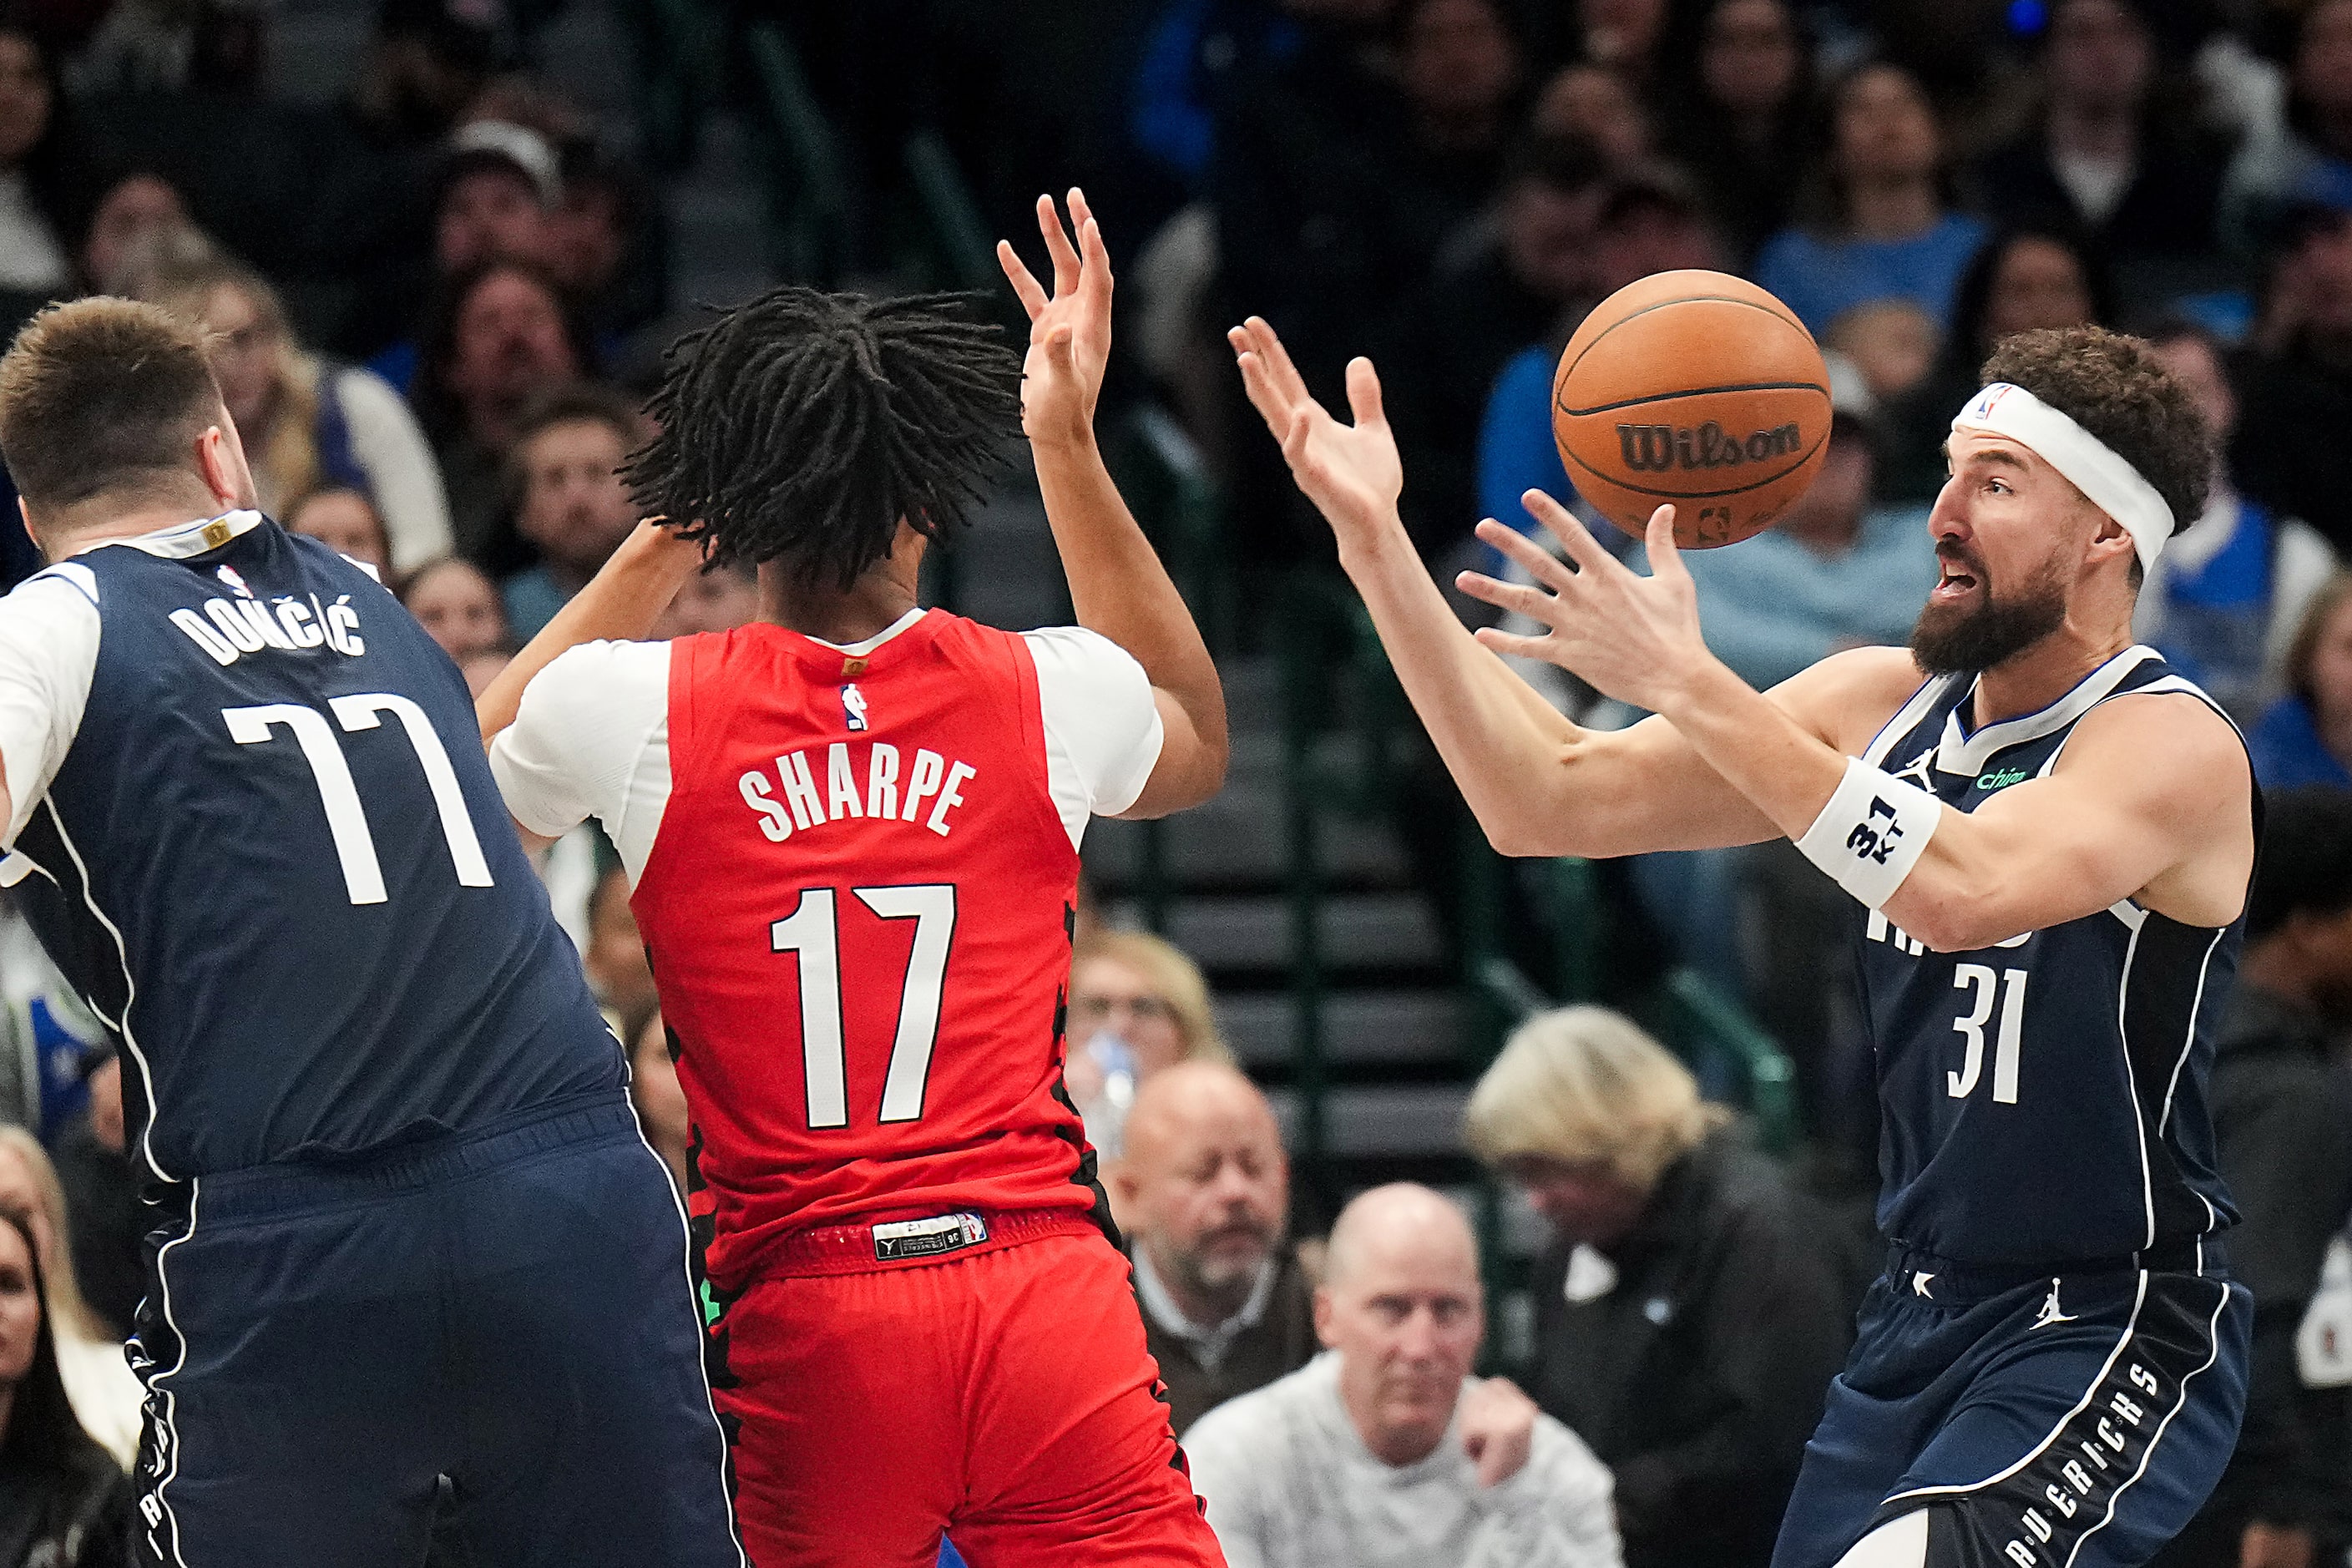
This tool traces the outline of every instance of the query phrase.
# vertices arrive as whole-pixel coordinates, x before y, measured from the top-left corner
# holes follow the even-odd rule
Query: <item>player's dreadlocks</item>
[[[936,294],[885,300],[787,286],[769,292],[679,339],[667,352],[662,384],[647,406],[660,433],[632,457],[624,473],[643,511],[679,521],[683,535],[708,540],[710,560],[719,564],[780,562],[803,585],[845,588],[890,551],[900,519],[936,542],[961,522],[1018,428],[1020,362],[996,328],[971,319],[966,297]]]

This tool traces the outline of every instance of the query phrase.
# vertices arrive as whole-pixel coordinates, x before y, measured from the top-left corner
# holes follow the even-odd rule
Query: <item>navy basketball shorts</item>
[[[730,1516],[727,1448],[709,1394],[683,1215],[625,1100],[594,1096],[345,1165],[271,1167],[203,1177],[174,1190],[179,1210],[150,1235],[148,1289],[131,1353],[148,1389],[135,1533],[141,1563],[183,1568],[409,1568],[424,1560],[439,1495],[452,1510],[436,1537],[479,1564],[741,1568]]]
[[[1779,1568],[2136,1568],[2185,1526],[2217,1482],[2234,1447],[2244,1405],[2252,1304],[2245,1289],[2229,1281],[2211,1247],[2182,1271],[2108,1268],[2055,1277],[1985,1279],[1920,1256],[1898,1257],[1864,1299],[1858,1341],[1808,1447],[1773,1557]]]

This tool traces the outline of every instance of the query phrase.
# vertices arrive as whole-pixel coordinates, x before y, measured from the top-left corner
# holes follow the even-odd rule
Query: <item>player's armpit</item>
[[[2197,698],[2182,693],[2147,693],[2105,702],[2080,722],[2050,775],[2012,785],[1967,814],[1947,809],[1917,865],[1884,908],[1888,919],[1938,952],[1967,952],[2096,912],[2129,898],[2183,924],[2225,926],[2242,912],[2254,854],[2251,769],[2243,746],[2227,721]]]

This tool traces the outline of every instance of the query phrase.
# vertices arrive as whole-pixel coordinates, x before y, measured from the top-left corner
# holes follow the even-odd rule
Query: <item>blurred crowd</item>
[[[1822,477],[1771,534],[1690,562],[1712,646],[1760,688],[1845,645],[1902,640],[1936,572],[1924,520],[1942,479],[1941,437],[1994,341],[2017,330],[2097,321],[2150,336],[2224,436],[2212,506],[2173,542],[2141,595],[2140,634],[2230,709],[2274,798],[2245,961],[2214,1073],[2223,1170],[2246,1213],[2231,1256],[2258,1300],[2253,1393],[2237,1462],[2168,1565],[2313,1568],[2352,1543],[2352,0],[863,0],[852,6],[751,0],[717,24],[782,26],[851,174],[840,238],[849,278],[893,287],[905,133],[938,130],[993,232],[1024,234],[1034,192],[1084,182],[1118,249],[1123,317],[1110,402],[1168,408],[1228,496],[1225,571],[1255,610],[1278,572],[1321,565],[1329,547],[1243,409],[1221,331],[1245,313],[1267,317],[1327,399],[1353,354],[1375,359],[1405,458],[1407,521],[1433,568],[1477,562],[1476,517],[1528,527],[1520,492],[1572,493],[1550,437],[1550,374],[1561,342],[1601,298],[1666,268],[1739,270],[1786,299],[1829,352],[1837,417]],[[1478,1236],[1443,1195],[1392,1184],[1302,1225],[1276,1109],[1234,1063],[1199,968],[1158,937],[1082,929],[1070,989],[1071,1079],[1133,1255],[1138,1301],[1202,1490],[1234,1564],[1760,1565],[1875,1258],[1867,1226],[1833,1201],[1875,1162],[1870,1050],[1846,997],[1840,896],[1781,847],[1645,859],[1624,875],[1629,912],[1745,1000],[1795,1058],[1813,1162],[1776,1162],[1670,1051],[1614,1011],[1572,1008],[1523,1026],[1475,1090],[1461,1147],[1541,1222],[1531,1332],[1503,1365]],[[639,395],[678,318],[662,182],[529,62],[563,0],[383,0],[347,97],[298,104],[264,91],[272,9],[251,0],[47,0],[0,9],[0,319],[89,290],[148,298],[213,330],[216,372],[271,514],[375,568],[478,690],[597,569],[638,519],[616,469],[646,432]],[[13,915],[0,918],[0,1565],[117,1562],[142,1392],[120,1352],[142,1286],[141,1212],[110,1031],[58,984]],[[631,1058],[642,1123],[683,1184],[690,1137],[625,879],[609,848],[585,832],[551,852],[549,893]],[[757,613],[756,584],[725,570],[689,584],[656,635],[721,630]],[[1627,721],[1547,668],[1529,676],[1585,722]],[[0,581],[37,565],[17,531],[0,529]]]

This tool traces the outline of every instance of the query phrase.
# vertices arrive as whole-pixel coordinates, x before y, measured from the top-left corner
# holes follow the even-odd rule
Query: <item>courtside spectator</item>
[[[435,211],[434,256],[436,269],[446,277],[495,259],[519,259],[544,265],[551,259],[552,217],[563,196],[557,153],[537,131],[507,121],[477,119],[459,127],[450,137]]]
[[[2258,781],[2268,790],[2310,784],[2352,789],[2352,574],[2339,570],[2314,594],[2288,649],[2283,671],[2285,694],[2271,706],[2247,738]]]
[[[1209,1409],[1303,1367],[1317,1352],[1310,1280],[1286,1238],[1289,1171],[1275,1114],[1263,1093],[1235,1068],[1200,1059],[1170,1066],[1140,1087],[1125,1125],[1125,1154],[1107,1179],[1116,1215],[1129,1238],[1139,1308],[1179,1436]]]
[[[60,1376],[79,1424],[127,1469],[133,1463],[140,1438],[143,1389],[125,1361],[122,1340],[91,1311],[82,1297],[73,1268],[72,1226],[58,1173],[40,1142],[23,1128],[0,1123],[0,1212],[23,1216],[36,1247],[46,1289],[46,1309],[56,1346]]]
[[[2043,101],[2038,120],[2025,133],[1990,153],[1978,165],[1976,181],[1989,216],[2004,223],[2070,226],[2093,241],[2130,281],[2161,285],[2165,264],[2211,258],[2224,160],[2200,136],[2193,108],[2179,91],[2161,91],[2159,48],[2140,0],[2058,0],[2051,8],[2042,52]]]
[[[129,1152],[122,1089],[122,1062],[119,1053],[110,1053],[89,1074],[89,1104],[86,1113],[68,1124],[48,1143],[72,1224],[68,1238],[72,1272],[83,1300],[97,1321],[96,1338],[117,1346],[135,1329],[135,1311],[144,1292],[143,1237],[150,1225]]]
[[[1769,237],[1788,224],[1793,212],[1806,152],[1813,90],[1811,58],[1795,16],[1786,0],[1710,0],[1697,17],[1696,71],[1678,111],[1667,118],[1669,152],[1695,176],[1713,220],[1734,260],[1746,265]]]
[[[1848,309],[1888,297],[1913,300],[1944,323],[1962,271],[1987,235],[1981,220],[1949,209],[1945,139],[1932,106],[1916,79],[1900,66],[1880,60],[1850,71],[1830,92],[1827,136],[1808,175],[1799,225],[1782,230],[1765,245],[1755,262],[1755,279],[1781,299],[1817,334]]]
[[[1982,385],[1979,370],[2000,340],[2027,330],[2105,323],[2113,320],[2113,293],[2109,274],[2099,257],[2077,237],[2059,228],[2029,226],[2002,232],[1986,243],[1969,262],[1958,284],[1942,350],[1931,373],[1888,412],[1889,447],[1883,480],[1890,498],[1932,503],[1948,473],[1944,449],[1952,417]]]
[[[21,1568],[110,1568],[128,1562],[133,1492],[127,1474],[79,1425],[62,1385],[52,1322],[44,1304],[45,1271],[24,1215],[0,1209],[0,1495],[10,1502],[0,1513],[0,1561]]]
[[[2352,210],[2305,204],[2282,221],[2260,313],[2238,369],[2242,415],[2229,455],[2241,487],[2281,513],[2306,520],[2341,553],[2352,548],[2352,442],[2344,438],[2352,426]],[[2336,7],[2352,16],[2352,0]]]
[[[1648,112],[1626,78],[1613,68],[1589,62],[1569,66],[1554,74],[1538,92],[1528,121],[1536,134],[1586,142],[1597,150],[1612,174],[1626,174],[1647,165],[1656,154],[1656,135]]]
[[[2319,0],[2302,10],[2289,58],[2283,118],[2258,120],[2250,129],[2229,169],[2224,195],[2225,217],[2235,235],[2257,234],[2279,207],[2311,201],[2338,208],[2352,206],[2352,0]]]
[[[1519,1028],[1479,1082],[1465,1115],[1467,1142],[1477,1157],[1524,1191],[1554,1230],[1532,1282],[1538,1310],[1532,1392],[1547,1411],[1569,1424],[1615,1472],[1617,1521],[1629,1568],[1767,1562],[1803,1449],[1850,1342],[1853,1300],[1820,1216],[1791,1190],[1781,1168],[1752,1147],[1722,1110],[1702,1102],[1691,1075],[1662,1047],[1621,1016],[1591,1006],[1549,1013]]]
[[[1935,367],[1942,339],[1934,319],[1913,300],[1886,299],[1849,310],[1834,320],[1821,340],[1822,348],[1845,356],[1882,407],[1904,399],[1922,384]]]
[[[23,20],[0,20],[0,289],[39,299],[68,288],[73,279],[68,248],[76,227],[72,205],[82,198],[63,124],[65,100],[51,47]]]
[[[1086,937],[1075,948],[1069,992],[1066,1088],[1087,1121],[1088,1136],[1108,1166],[1119,1156],[1121,1126],[1137,1088],[1150,1076],[1181,1060],[1232,1061],[1232,1054],[1218,1027],[1204,978],[1196,963],[1172,944],[1149,932],[1109,931]]]
[[[649,1016],[635,1037],[630,1058],[630,1094],[646,1141],[668,1167],[674,1183],[681,1195],[688,1190],[692,1135],[689,1114],[670,1050],[668,1033],[658,1012]]]
[[[2220,1168],[2242,1215],[2229,1234],[2231,1272],[2255,1298],[2247,1411],[2232,1461],[2205,1507],[2156,1562],[2159,1568],[2231,1568],[2323,1561],[2315,1551],[2351,1521],[2352,1389],[2307,1387],[2298,1370],[2297,1334],[2317,1289],[2329,1244],[2352,1220],[2352,1073],[2336,1047],[2352,1017],[2352,794],[2302,788],[2270,796],[2261,860],[2247,914],[2247,942],[2218,1037],[2210,1083]]]
[[[549,392],[528,407],[517,423],[510,456],[518,502],[515,529],[540,554],[537,563],[509,577],[500,588],[510,632],[517,642],[527,643],[596,573],[637,523],[639,514],[619,469],[646,432],[645,422],[626,397],[592,384]]]
[[[384,523],[366,492],[343,486],[312,490],[288,509],[282,523],[289,532],[319,539],[341,554],[374,568],[380,580],[388,584],[395,580]]]
[[[90,207],[75,251],[79,282],[92,292],[126,294],[135,281],[134,273],[147,245],[159,237],[188,228],[190,220],[184,202],[174,186],[152,172],[130,172],[105,186]]]
[[[583,971],[617,1038],[633,1041],[659,1004],[646,948],[630,900],[630,882],[617,860],[600,872],[588,904],[588,942],[583,952]]]
[[[142,283],[139,295],[208,329],[211,364],[253,470],[261,510],[275,516],[312,490],[337,486],[369,497],[387,537],[392,569],[407,570],[450,551],[448,508],[432,451],[412,412],[390,385],[366,369],[328,363],[296,342],[277,290],[251,268],[217,254],[163,261]]]
[[[584,376],[593,356],[583,331],[559,291],[541,271],[525,263],[498,260],[457,275],[429,312],[423,338],[423,360],[410,397],[437,457],[447,496],[457,552],[495,575],[529,564],[529,550],[514,532],[509,511],[507,464],[523,414],[536,398]]]
[[[2204,515],[2170,541],[2149,572],[2137,598],[2134,632],[2246,724],[2254,721],[2276,697],[2288,647],[2312,596],[2336,568],[2334,552],[2314,529],[2236,492],[2224,456],[2219,456]],[[2219,342],[2199,326],[2179,321],[2158,326],[2147,334],[2161,360],[2198,404],[2225,452],[2238,413]]]
[[[1297,1372],[1216,1408],[1191,1427],[1186,1442],[1193,1483],[1232,1568],[1614,1568],[1621,1557],[1610,1506],[1611,1476],[1579,1438],[1504,1379],[1475,1380],[1468,1373],[1486,1327],[1475,1245],[1461,1212],[1429,1188],[1402,1184],[1374,1188],[1348,1205],[1332,1231],[1325,1279],[1314,1296],[1315,1324],[1326,1352]]]
[[[759,616],[758,582],[752,570],[738,563],[722,566],[709,567],[687,580],[648,634],[648,640],[663,641],[697,634],[731,630],[750,623]]]
[[[469,562],[449,556],[418,568],[402,583],[398,596],[436,643],[458,662],[485,654],[511,648],[512,643],[499,595],[488,577]]]

